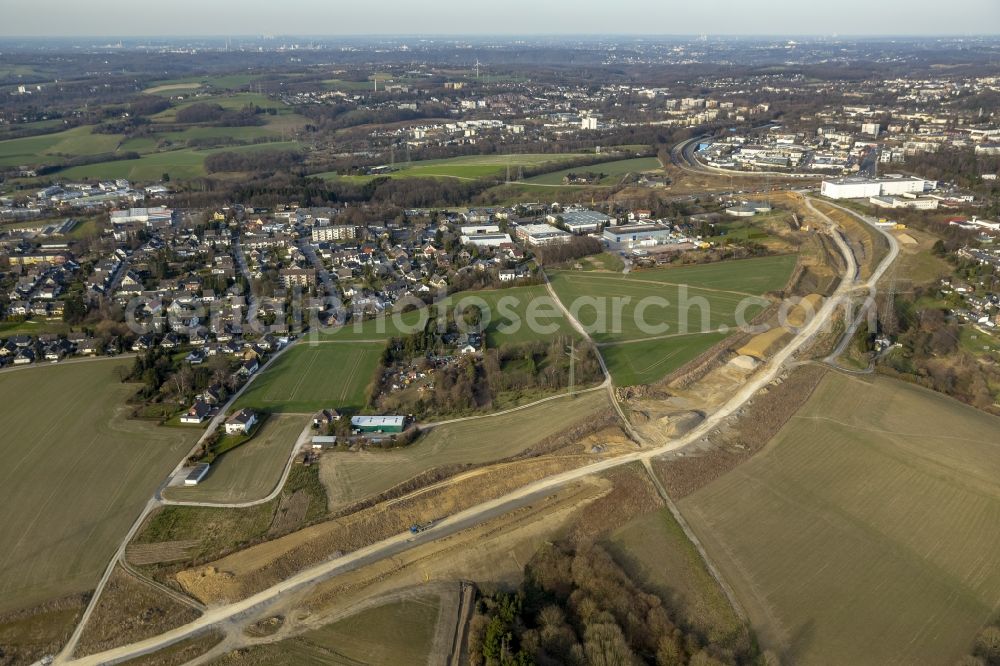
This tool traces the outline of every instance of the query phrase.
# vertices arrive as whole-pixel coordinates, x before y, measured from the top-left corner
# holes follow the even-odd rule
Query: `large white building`
[[[478,225],[464,225],[460,227],[460,234],[463,236],[471,236],[479,234],[493,234],[500,233],[500,229],[499,225],[493,224],[482,224]]]
[[[344,225],[313,226],[311,234],[313,242],[328,242],[355,238],[356,234],[356,228],[352,225]]]
[[[907,196],[888,196],[870,197],[869,202],[878,207],[889,208],[909,208],[923,210],[936,210],[939,205],[939,200],[931,197],[919,197],[912,195]]]
[[[520,239],[530,245],[539,246],[567,242],[572,238],[572,234],[546,224],[528,224],[518,226],[515,230],[515,235]]]
[[[904,177],[893,177],[878,179],[869,179],[853,177],[822,181],[821,194],[832,199],[848,199],[867,198],[883,196],[895,196],[907,194],[920,194],[935,189],[937,185],[936,181],[928,181],[920,178]]]
[[[607,227],[603,233],[603,238],[611,243],[624,244],[662,243],[672,239],[672,231],[669,226],[657,223],[639,223],[626,225]]]
[[[141,223],[149,225],[158,222],[168,222],[172,220],[173,216],[173,210],[162,206],[157,207],[143,208],[132,208],[125,210],[113,210],[110,214],[110,219],[111,223],[116,225],[120,224]]]
[[[476,233],[472,234],[460,236],[461,244],[471,244],[480,247],[497,247],[506,244],[512,243],[512,240],[508,234],[504,233]]]

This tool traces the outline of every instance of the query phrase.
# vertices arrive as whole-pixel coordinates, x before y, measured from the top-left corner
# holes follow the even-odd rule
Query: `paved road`
[[[672,164],[683,170],[701,175],[709,174],[714,175],[736,177],[753,177],[770,176],[786,178],[809,179],[824,178],[823,174],[803,174],[767,171],[739,171],[708,166],[696,158],[695,151],[698,142],[711,137],[706,134],[682,142],[674,146],[670,152]]]
[[[100,664],[119,661],[153,652],[195,635],[216,624],[263,611],[283,594],[309,586],[331,577],[395,555],[417,545],[441,538],[499,516],[509,511],[542,499],[563,485],[616,467],[646,460],[686,447],[706,435],[737,411],[761,389],[772,382],[791,365],[795,355],[827,325],[836,309],[849,300],[852,292],[857,288],[855,258],[843,240],[834,235],[845,260],[845,269],[843,279],[834,294],[824,302],[814,318],[798,331],[789,344],[781,350],[724,404],[697,427],[681,438],[655,448],[648,448],[548,477],[499,498],[478,505],[443,519],[419,535],[401,534],[308,569],[245,600],[211,609],[197,620],[150,639],[79,659],[70,657],[85,623],[103,587],[103,580],[72,639],[57,659],[57,663]],[[873,273],[869,283],[874,284],[896,257],[891,251]],[[108,574],[139,526],[137,521],[109,568]],[[586,335],[583,329],[567,311],[570,321]]]

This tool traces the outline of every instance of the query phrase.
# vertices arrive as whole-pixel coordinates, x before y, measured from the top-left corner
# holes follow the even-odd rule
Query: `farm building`
[[[351,425],[353,430],[363,433],[401,433],[405,428],[405,416],[355,416],[351,418]]]
[[[225,424],[225,430],[227,434],[247,434],[258,421],[257,415],[252,409],[245,408],[229,417]]]
[[[325,446],[331,446],[337,443],[337,436],[326,436],[316,435],[311,438],[311,444],[313,449],[321,449]]]
[[[192,468],[191,470],[186,476],[184,480],[184,486],[194,486],[204,479],[210,469],[210,465],[207,463],[201,463]]]

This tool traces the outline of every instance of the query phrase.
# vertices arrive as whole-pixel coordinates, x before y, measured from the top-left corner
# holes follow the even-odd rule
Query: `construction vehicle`
[[[417,534],[427,530],[433,525],[435,521],[431,520],[424,523],[416,523],[410,526],[409,530],[411,534]]]

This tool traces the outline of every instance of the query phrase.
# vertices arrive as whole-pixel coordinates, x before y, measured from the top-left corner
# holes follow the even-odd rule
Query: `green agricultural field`
[[[583,167],[562,170],[536,176],[525,180],[521,184],[532,185],[563,185],[563,179],[570,173],[582,173],[589,172],[606,174],[597,184],[603,186],[616,185],[627,174],[660,171],[662,166],[656,157],[643,157],[609,162]],[[593,185],[582,185],[584,187]]]
[[[510,457],[559,432],[609,406],[607,392],[592,391],[573,397],[565,397],[497,416],[486,416],[434,428],[413,444],[402,449],[382,452],[340,453],[324,456],[321,460],[321,479],[326,487],[331,508],[341,507],[378,494],[422,473],[440,466],[459,464],[484,464]]]
[[[890,379],[861,379],[830,372],[801,410],[778,433],[763,452],[680,502],[681,510],[746,607],[763,648],[776,651],[784,664],[951,664],[968,652],[980,627],[995,616],[1000,594],[1000,443],[1000,420],[939,394]]]
[[[484,301],[492,319],[486,329],[488,347],[496,347],[504,343],[519,343],[550,339],[554,335],[579,337],[543,285],[468,292],[454,295],[452,299],[457,305],[482,307]]]
[[[715,332],[676,336],[671,338],[638,341],[601,346],[599,350],[616,384],[624,386],[651,384],[689,363],[716,344],[725,339],[730,334]]]
[[[494,347],[507,342],[516,343],[548,339],[554,335],[577,335],[542,285],[501,289],[462,292],[443,299],[440,304],[456,303],[469,308],[473,306],[488,309],[491,318],[487,330],[487,346]],[[344,340],[383,340],[419,331],[428,320],[428,310],[423,309],[352,323],[328,333],[320,333],[320,339]],[[533,320],[541,326],[536,330],[527,323]]]
[[[135,160],[123,160],[99,163],[71,168],[60,172],[60,176],[69,179],[84,179],[97,180],[113,178],[125,178],[138,181],[159,181],[163,173],[168,173],[173,180],[193,178],[205,175],[204,161],[207,156],[217,152],[228,151],[240,152],[247,151],[292,150],[301,148],[301,144],[295,141],[285,141],[207,150],[183,149],[146,154]]]
[[[40,132],[56,130],[64,126],[64,120],[60,119],[49,119],[51,120],[38,121],[27,123],[19,123],[7,125],[0,127],[0,139],[3,139],[13,132],[30,131]]]
[[[34,335],[47,334],[65,334],[71,331],[71,326],[59,320],[36,320],[31,319],[23,321],[8,321],[0,322],[0,336],[5,338],[13,335],[26,334]]]
[[[0,470],[5,499],[0,512],[0,612],[91,589],[97,582],[118,544],[157,486],[191,447],[200,433],[173,428],[164,428],[126,418],[125,400],[137,387],[121,383],[116,370],[129,362],[120,358],[35,367],[0,373],[0,449],[4,462]]]
[[[599,346],[615,382],[624,385],[655,382],[698,356],[721,340],[739,324],[751,321],[767,304],[761,295],[780,289],[787,282],[797,259],[792,255],[777,256],[696,266],[637,271],[627,274],[586,271],[556,271],[551,274],[552,285],[562,302],[590,332]]]
[[[329,89],[334,90],[348,91],[355,92],[369,90],[374,90],[374,81],[348,81],[340,79],[329,79],[321,82]]]
[[[142,92],[145,94],[158,94],[170,96],[184,94],[195,91],[202,87],[200,83],[192,81],[186,82],[163,83],[146,88]]]
[[[256,93],[234,93],[226,94],[201,95],[187,99],[170,108],[148,117],[155,123],[175,123],[177,111],[194,104],[203,103],[217,104],[225,109],[238,110],[250,105],[266,108],[277,108],[279,113],[292,113],[292,109],[280,101],[274,100],[265,95]]]
[[[0,141],[0,166],[13,166],[47,164],[59,161],[60,157],[73,157],[114,152],[123,138],[122,135],[94,134],[90,126],[82,126],[60,132],[30,137]]]
[[[349,343],[304,341],[286,352],[258,377],[236,403],[234,410],[246,407],[277,413],[313,413],[323,408],[357,410],[365,405],[368,387],[373,380],[385,343]]]
[[[634,272],[631,277],[639,279],[661,281],[665,283],[684,284],[694,287],[760,294],[783,289],[797,262],[796,255],[781,255],[689,266]]]
[[[176,145],[184,145],[191,140],[204,140],[208,139],[218,141],[249,142],[259,139],[275,137],[281,134],[281,129],[275,130],[269,125],[239,127],[191,126],[182,130],[157,133],[155,136],[156,140],[166,140]]]
[[[301,416],[285,415],[274,415],[267,419],[249,441],[219,457],[212,465],[206,478],[195,487],[176,486],[166,489],[164,496],[172,500],[215,502],[242,502],[258,500],[268,495],[280,480],[293,446],[309,420]]]
[[[204,158],[209,153],[186,149],[148,154],[138,159],[103,162],[70,168],[60,172],[60,177],[72,180],[100,180],[118,178],[140,181],[158,181],[165,172],[174,180],[193,178],[205,175]]]
[[[589,156],[585,154],[571,153],[563,154],[471,155],[451,158],[417,161],[409,163],[397,163],[396,170],[386,175],[393,178],[421,177],[452,178],[463,180],[472,180],[495,177],[505,177],[508,165],[512,170],[511,178],[515,177],[518,167],[535,167],[547,164],[554,164]],[[328,180],[342,178],[348,178],[356,182],[364,182],[380,176],[350,177],[340,176],[332,171],[314,175]]]
[[[578,262],[581,268],[586,271],[621,272],[624,267],[624,262],[618,255],[608,252],[582,258]]]
[[[358,666],[362,664],[421,664],[430,663],[433,640],[440,614],[440,600],[434,596],[420,596],[367,609],[337,622],[276,643],[255,646],[239,653],[233,652],[211,663],[215,666],[236,666],[250,663],[277,666]]]

